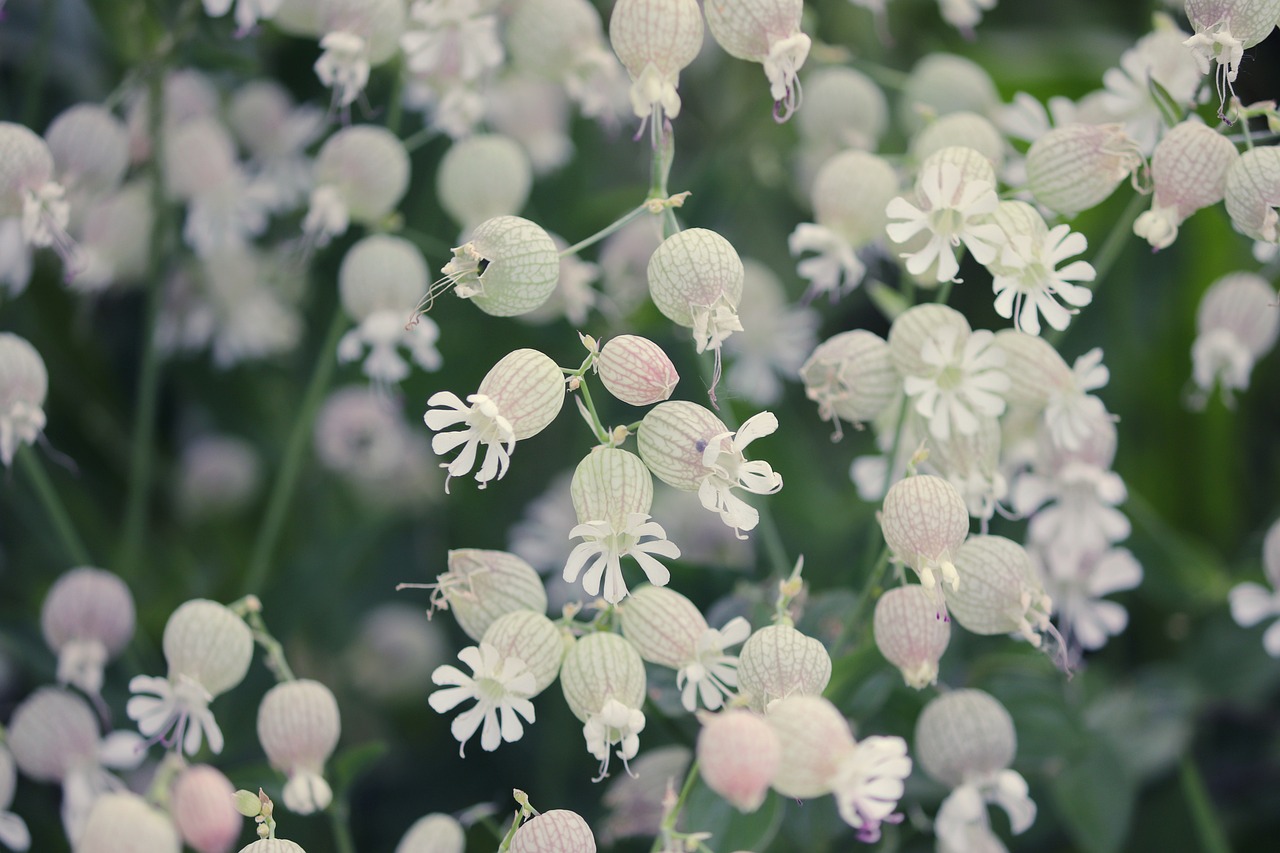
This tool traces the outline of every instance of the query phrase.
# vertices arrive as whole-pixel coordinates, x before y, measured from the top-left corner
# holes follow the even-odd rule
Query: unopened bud
[[[746,640],[739,654],[738,673],[739,688],[754,709],[763,710],[774,700],[793,695],[817,696],[824,690],[831,676],[832,666],[830,655],[820,641],[786,625],[770,625],[757,630]]]
[[[703,717],[703,726],[698,736],[697,753],[701,777],[709,787],[741,812],[748,813],[756,811],[763,802],[774,775],[782,760],[782,747],[774,728],[762,717],[752,712],[738,709]]]
[[[335,748],[341,733],[341,722],[336,700],[329,688],[317,681],[302,679],[278,684],[265,694],[258,710],[257,727],[259,740],[270,763],[289,777],[283,791],[284,805],[296,814],[309,814],[327,808],[332,799],[332,790],[323,775],[324,765]]]
[[[1280,146],[1255,147],[1242,154],[1228,170],[1224,195],[1226,209],[1236,230],[1256,240],[1272,243],[1280,242],[1280,214],[1276,211],[1280,203]]]
[[[914,745],[918,762],[931,777],[945,785],[955,788],[972,778],[985,776],[1009,767],[1016,753],[1016,736],[1012,719],[1002,704],[989,694],[977,689],[962,689],[943,694],[930,702],[918,718],[915,730]]]
[[[178,777],[171,794],[169,808],[174,821],[185,843],[200,853],[227,853],[240,835],[242,825],[239,796],[248,792],[235,792],[231,783],[219,770],[207,765],[195,765],[183,771]],[[253,796],[255,813],[245,816],[254,817],[257,812],[257,798]]]
[[[874,614],[874,638],[877,647],[884,656],[900,670],[907,685],[918,690],[936,682],[938,671],[938,663],[949,642],[951,630],[945,611],[940,608],[937,600],[920,586],[912,584],[888,590],[877,601]]]
[[[418,819],[404,835],[395,849],[395,853],[465,853],[465,833],[460,823],[453,817],[440,813],[433,813]]]
[[[509,137],[496,134],[480,134],[455,142],[441,160],[437,174],[436,189],[442,208],[466,231],[491,218],[516,214],[524,207],[532,182],[532,169],[528,156],[520,145]]]
[[[1028,152],[1026,162],[1029,188],[1038,202],[1059,213],[1070,216],[1093,207],[1111,195],[1124,179],[1135,172],[1143,164],[1138,145],[1118,124],[1095,125],[1071,124],[1050,131],[1036,141]]]
[[[572,811],[556,809],[547,811],[524,822],[517,830],[511,841],[510,853],[595,853],[597,846],[589,826],[581,816]]]
[[[668,399],[679,380],[678,374],[668,355],[655,343],[645,338],[633,335],[621,335],[608,340],[601,350],[595,364],[601,380],[609,392],[619,400],[635,406],[646,406]]]
[[[954,590],[962,583],[952,559],[954,552],[967,538],[969,530],[969,513],[963,498],[952,484],[942,478],[929,475],[915,475],[894,483],[886,495],[880,515],[880,525],[891,551],[896,558],[917,572],[925,589],[932,592],[938,581],[935,570],[940,574],[942,582]]]
[[[1151,161],[1151,174],[1154,191],[1152,208],[1138,217],[1134,224],[1134,234],[1147,239],[1154,249],[1166,248],[1176,240],[1179,225],[1194,212],[1223,200],[1228,172],[1239,156],[1234,145],[1223,135],[1196,121],[1188,120],[1179,124],[1166,133],[1156,148]]]

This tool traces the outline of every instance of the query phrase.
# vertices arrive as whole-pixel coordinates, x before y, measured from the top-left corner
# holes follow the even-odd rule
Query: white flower
[[[858,841],[871,844],[879,840],[881,822],[900,823],[904,816],[893,813],[904,792],[904,780],[911,774],[912,763],[907,754],[906,742],[900,737],[870,736],[857,743],[852,752],[841,760],[832,781],[834,795],[841,818],[857,830]]]
[[[967,37],[972,38],[973,34],[973,28],[981,21],[983,11],[988,11],[994,8],[997,0],[939,0],[940,13],[944,20],[958,30]]]
[[[594,520],[574,526],[568,537],[584,539],[570,554],[563,573],[564,580],[573,584],[586,566],[583,586],[588,595],[601,595],[601,583],[603,577],[603,597],[611,604],[615,604],[628,594],[619,559],[628,555],[634,558],[654,586],[664,586],[669,582],[670,573],[653,555],[675,559],[680,556],[679,548],[667,539],[663,527],[643,513],[628,513],[624,530],[616,530],[610,520]]]
[[[904,390],[909,398],[915,398],[914,407],[918,414],[929,420],[929,431],[936,439],[947,440],[953,428],[962,435],[973,435],[979,427],[978,414],[997,417],[1005,411],[1005,401],[998,395],[1009,388],[1010,380],[1004,371],[1005,355],[994,343],[994,334],[982,329],[961,340],[962,328],[945,324],[926,339],[921,349],[921,360],[933,370],[928,376],[908,376],[904,378]]]
[[[865,277],[866,268],[847,240],[829,228],[811,223],[800,223],[788,238],[788,247],[791,254],[797,256],[807,252],[815,252],[815,256],[800,261],[797,265],[797,274],[811,282],[806,295],[806,299],[812,299],[823,293],[829,293],[832,302],[855,289]]]
[[[1044,420],[1054,445],[1068,451],[1077,450],[1091,437],[1099,424],[1110,418],[1100,398],[1086,392],[1103,388],[1109,380],[1109,370],[1102,364],[1103,350],[1095,347],[1075,360],[1072,370],[1072,382],[1068,387],[1056,388],[1050,391],[1044,414]]]
[[[400,41],[406,57],[407,69],[415,75],[428,78],[440,77],[455,82],[473,82],[488,71],[502,65],[504,51],[498,35],[498,20],[496,15],[486,14],[475,0],[417,0],[410,9],[411,22],[420,26],[402,35]]]
[[[425,412],[424,419],[426,425],[437,433],[432,439],[432,451],[442,456],[462,445],[462,450],[452,462],[440,464],[448,470],[448,478],[463,476],[474,468],[479,444],[487,445],[485,458],[475,478],[483,489],[492,479],[501,479],[506,473],[516,440],[512,424],[501,415],[495,402],[484,394],[474,394],[467,397],[468,405],[450,391],[434,393],[428,402],[430,406],[442,408]],[[461,423],[466,428],[446,433],[439,431]]]
[[[465,754],[465,744],[482,724],[481,745],[485,751],[494,751],[502,741],[515,742],[524,735],[520,716],[530,723],[535,722],[535,710],[529,698],[535,691],[535,677],[524,662],[514,657],[503,658],[497,649],[482,641],[479,646],[464,648],[457,656],[473,671],[470,677],[452,665],[440,666],[432,675],[433,683],[440,685],[455,685],[433,692],[427,701],[437,713],[446,713],[467,699],[476,699],[475,705],[455,718],[451,725],[451,733],[460,743],[460,756]]]
[[[1095,650],[1103,647],[1110,637],[1119,635],[1127,627],[1128,613],[1122,605],[1102,598],[1110,594],[1135,588],[1142,582],[1143,568],[1126,548],[1113,548],[1103,552],[1063,556],[1047,551],[1042,556],[1042,576],[1055,604],[1064,638],[1074,649]]]
[[[1143,37],[1121,56],[1119,67],[1108,69],[1102,77],[1106,93],[1101,96],[1101,104],[1110,116],[1124,124],[1126,132],[1137,142],[1143,153],[1150,154],[1164,131],[1164,121],[1153,91],[1152,82],[1159,84],[1178,105],[1185,107],[1193,105],[1202,77],[1197,58],[1184,44],[1186,33],[1174,26],[1155,30]]]
[[[1260,584],[1248,582],[1234,586],[1228,595],[1232,617],[1237,624],[1243,627],[1251,627],[1271,617],[1280,616],[1280,520],[1270,526],[1264,541],[1263,554],[1264,571],[1271,590]],[[1263,643],[1265,649],[1270,656],[1280,659],[1280,621],[1276,621],[1264,632]]]
[[[681,703],[688,712],[693,712],[699,699],[707,710],[718,710],[738,683],[737,674],[738,656],[724,654],[724,649],[743,643],[751,634],[751,626],[744,617],[735,617],[720,629],[708,628],[697,640],[695,658],[677,671],[677,686],[681,691]]]
[[[237,35],[247,34],[260,19],[270,19],[276,14],[284,0],[236,0],[235,20],[237,25]],[[233,0],[203,0],[204,9],[210,17],[221,17],[229,11]]]
[[[224,746],[223,735],[207,705],[214,697],[198,680],[180,672],[171,679],[147,676],[135,676],[129,683],[129,690],[136,695],[129,699],[126,708],[127,715],[138,723],[139,732],[153,742],[159,742],[167,748],[179,748],[188,755],[195,756],[206,737],[212,753],[219,754]]]
[[[1002,770],[983,779],[969,781],[955,788],[943,803],[935,820],[935,829],[938,839],[938,849],[947,853],[975,853],[1003,849],[1003,845],[991,830],[986,807],[986,802],[993,802],[1002,806],[1008,813],[1013,834],[1020,834],[1033,823],[1036,812],[1035,803],[1029,799],[1027,784],[1019,774],[1011,770]]]
[[[1086,238],[1063,223],[1048,231],[1042,242],[1035,242],[1030,235],[1013,235],[1004,248],[999,261],[1002,272],[993,277],[993,289],[996,295],[995,308],[1000,316],[1014,319],[1016,329],[1037,336],[1040,332],[1039,314],[1043,314],[1045,321],[1053,328],[1060,331],[1066,328],[1074,311],[1064,308],[1058,300],[1077,308],[1088,305],[1092,300],[1092,291],[1071,282],[1095,280],[1095,270],[1089,263],[1077,260],[1058,270],[1058,264],[1084,251],[1087,246]]]
[[[646,721],[642,711],[627,706],[616,699],[610,698],[604,704],[599,712],[590,716],[582,731],[590,753],[601,762],[599,773],[593,781],[599,781],[607,776],[611,755],[610,747],[617,743],[620,748],[615,752],[625,764],[637,754],[639,746],[639,733],[644,729]]]
[[[1035,511],[1028,528],[1029,541],[1046,550],[1059,552],[1063,560],[1089,552],[1102,552],[1112,544],[1126,539],[1131,530],[1129,520],[1115,507],[1126,499],[1127,495],[1123,480],[1115,473],[1085,459],[1071,459],[1052,472],[1023,474],[1010,489],[1014,511],[1024,514]]]
[[[710,438],[703,452],[702,464],[712,471],[700,482],[698,496],[704,508],[719,513],[723,521],[744,539],[740,532],[754,529],[759,520],[759,512],[732,493],[732,489],[741,488],[756,494],[767,495],[777,493],[783,486],[782,476],[774,472],[768,463],[762,460],[747,462],[744,455],[745,448],[756,439],[774,433],[778,427],[777,417],[769,412],[761,412],[747,420],[736,432],[726,432]]]
[[[336,31],[326,34],[319,43],[324,52],[314,65],[314,69],[319,79],[325,86],[333,89],[333,98],[335,106],[346,108],[362,93],[369,79],[370,67],[368,47],[364,39],[354,33]]]
[[[409,325],[405,325],[403,313],[393,310],[379,310],[363,318],[355,328],[347,332],[340,341],[337,353],[339,362],[344,363],[360,360],[367,346],[368,354],[361,365],[364,374],[377,382],[396,384],[409,376],[410,368],[396,350],[402,345],[408,349],[414,362],[426,370],[432,371],[440,369],[442,359],[435,345],[439,337],[439,326],[427,316],[417,316]]]
[[[937,162],[925,168],[919,176],[917,187],[927,206],[922,210],[901,196],[891,199],[885,212],[893,222],[886,226],[886,233],[896,243],[905,243],[921,231],[931,233],[930,241],[920,250],[902,255],[907,261],[907,270],[914,275],[923,274],[936,259],[938,265],[936,275],[938,282],[957,281],[959,266],[951,250],[963,243],[978,263],[987,264],[996,258],[997,249],[1006,239],[997,225],[979,221],[996,211],[999,201],[991,182],[983,179],[965,180],[962,171],[953,163]]]

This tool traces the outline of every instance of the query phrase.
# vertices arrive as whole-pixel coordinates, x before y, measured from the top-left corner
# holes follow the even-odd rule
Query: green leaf
[[[742,814],[699,780],[686,801],[684,817],[680,825],[684,832],[709,832],[713,835],[706,843],[711,849],[724,851],[741,850],[759,851],[767,847],[779,830],[786,806],[777,794],[770,791],[760,808],[749,814]]]
[[[1053,783],[1053,795],[1068,831],[1080,849],[1093,853],[1110,853],[1120,850],[1127,836],[1135,797],[1135,790],[1123,764],[1106,741],[1097,737],[1089,739],[1075,761],[1064,769]]]

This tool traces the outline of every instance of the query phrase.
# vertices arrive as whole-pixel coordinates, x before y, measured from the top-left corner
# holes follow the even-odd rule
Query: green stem
[[[590,416],[589,424],[598,441],[604,444],[610,443],[610,435],[599,417],[587,385],[585,381],[581,381],[577,389],[581,394],[581,398],[586,409]]]
[[[583,249],[588,247],[616,232],[649,210],[648,205],[642,204],[608,226],[583,240],[559,252],[560,257],[576,254]]]
[[[659,853],[663,850],[667,835],[673,831],[685,804],[697,780],[699,773],[699,762],[695,759],[690,767],[680,793],[675,804],[664,817],[657,836],[651,848],[649,853]]]
[[[335,369],[337,344],[347,325],[347,319],[341,306],[336,304],[326,337],[317,356],[316,364],[286,446],[280,471],[272,490],[262,524],[257,535],[249,564],[245,589],[247,594],[259,594],[266,582],[272,557],[290,504],[297,485],[314,420]]]
[[[438,135],[439,133],[435,128],[428,126],[420,129],[404,139],[402,143],[406,153],[412,153]]]
[[[38,38],[28,67],[21,122],[28,127],[35,127],[38,122],[44,84],[47,76],[52,44],[56,31],[59,4],[58,0],[45,0],[43,5]]]
[[[93,565],[88,551],[78,534],[65,507],[54,488],[33,448],[27,446],[19,449],[17,455],[18,464],[32,482],[38,497],[56,529],[68,556],[77,567]]]
[[[339,853],[356,853],[356,847],[349,826],[348,819],[349,807],[344,799],[335,799],[328,810],[335,849]]]
[[[1183,756],[1180,766],[1180,779],[1182,791],[1187,803],[1202,849],[1208,853],[1230,853],[1230,844],[1209,796],[1201,774],[1192,757],[1188,754]]]

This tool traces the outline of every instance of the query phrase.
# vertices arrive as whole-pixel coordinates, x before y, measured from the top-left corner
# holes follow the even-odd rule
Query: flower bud
[[[894,557],[917,572],[926,591],[933,593],[936,584],[935,569],[942,575],[942,581],[954,591],[961,584],[953,558],[954,552],[967,538],[969,530],[969,513],[962,497],[953,485],[942,478],[929,475],[915,475],[899,481],[891,487],[885,497],[879,519],[882,531]]]
[[[437,595],[432,605],[445,609],[451,609],[460,627],[472,640],[479,642],[489,628],[500,616],[519,610],[528,610],[538,613],[545,613],[547,606],[546,592],[539,575],[526,561],[508,552],[476,549],[459,549],[448,552],[448,570],[437,577]]]
[[[1193,379],[1202,392],[1209,392],[1217,381],[1225,392],[1247,389],[1253,364],[1275,345],[1280,329],[1280,312],[1277,308],[1277,293],[1265,279],[1253,273],[1238,272],[1226,275],[1214,282],[1203,296],[1197,314],[1197,337],[1192,347]]]
[[[800,369],[800,376],[804,383],[806,396],[818,404],[818,415],[825,421],[835,421],[838,436],[840,419],[856,425],[872,420],[885,410],[901,387],[901,379],[891,363],[888,343],[873,333],[863,330],[853,330],[840,333],[819,345]]]
[[[48,377],[44,362],[37,350],[25,339],[8,332],[0,332],[0,461],[7,467],[11,464],[19,446],[34,443],[46,424],[45,414],[42,408],[48,389]]]
[[[831,702],[819,696],[795,695],[775,701],[769,705],[765,718],[781,745],[781,759],[770,785],[784,796],[806,799],[830,793],[841,761],[854,747],[854,739],[846,720]]]
[[[1135,172],[1143,164],[1138,145],[1119,124],[1092,125],[1070,124],[1050,131],[1038,139],[1027,153],[1026,164],[1029,188],[1038,202],[1054,211],[1069,216],[1094,207],[1109,197],[1124,179]]]
[[[296,814],[309,814],[327,808],[332,799],[331,788],[323,776],[324,766],[337,744],[341,731],[340,715],[336,700],[329,688],[317,681],[303,679],[280,683],[266,693],[258,709],[257,726],[259,740],[270,763],[288,777],[283,792],[284,805]]]
[[[104,193],[119,186],[129,165],[128,134],[124,124],[108,110],[97,104],[83,103],[71,107],[59,114],[48,127],[44,135],[53,158],[60,183],[70,191],[94,194]]]
[[[948,646],[951,630],[946,614],[930,594],[919,585],[907,585],[888,590],[877,601],[874,614],[874,640],[882,655],[900,670],[907,685],[918,690],[935,683],[938,675],[938,662]]]
[[[614,5],[609,24],[609,36],[612,47],[633,80],[630,95],[634,114],[643,120],[652,116],[654,139],[661,133],[665,118],[674,118],[680,114],[681,102],[677,89],[680,71],[693,61],[701,49],[704,33],[703,14],[695,0],[620,0]]]
[[[634,645],[619,635],[605,632],[597,632],[584,636],[576,641],[565,656],[560,675],[561,686],[570,709],[579,720],[586,722],[611,699],[621,702],[625,707],[638,709],[643,703],[645,693],[646,677],[643,660]]]
[[[315,187],[309,219],[327,204],[337,203],[349,220],[371,225],[379,223],[395,209],[407,190],[410,174],[409,158],[400,140],[387,129],[375,125],[354,125],[340,129],[326,140],[316,155],[315,166]],[[346,230],[344,226],[331,233],[341,233]]]
[[[404,835],[395,849],[395,853],[465,853],[465,833],[460,823],[448,814],[432,813],[418,819]]]
[[[973,112],[962,111],[949,113],[924,127],[912,140],[910,150],[913,157],[919,162],[925,161],[928,157],[944,148],[956,146],[976,150],[997,170],[1003,165],[1005,151],[1004,137],[991,121]]]
[[[1280,243],[1280,215],[1276,212],[1280,204],[1280,146],[1256,147],[1243,153],[1228,170],[1224,194],[1225,207],[1235,230],[1253,239],[1271,243]]]
[[[926,124],[928,118],[963,111],[984,115],[989,114],[1000,105],[1000,97],[991,78],[981,66],[971,60],[952,54],[933,52],[921,59],[912,70],[903,88],[899,109],[899,117],[903,126],[913,134]]]
[[[860,150],[845,150],[825,162],[815,176],[811,191],[811,200],[816,222],[842,237],[855,249],[882,238],[887,221],[886,206],[899,192],[899,178],[893,167],[880,156]]]
[[[235,805],[235,789],[225,775],[209,765],[196,765],[183,770],[176,781],[170,796],[169,806],[171,815],[185,843],[200,853],[227,853],[240,835],[243,824],[242,818]]]
[[[1016,750],[1016,736],[1012,719],[1001,703],[984,691],[973,689],[961,689],[940,695],[926,706],[916,723],[914,742],[917,760],[927,773],[938,782],[954,788],[971,779],[994,773],[1011,766]]]
[[[519,658],[534,676],[535,688],[528,698],[538,695],[553,683],[559,673],[566,650],[566,635],[544,614],[530,610],[517,610],[498,617],[483,634],[483,642],[496,648],[504,658]]]
[[[466,243],[453,249],[454,257],[442,270],[447,279],[454,284],[457,295],[470,300],[482,310],[493,316],[515,316],[533,311],[547,301],[559,281],[560,259],[554,242],[544,229],[529,220],[514,216],[498,216],[475,227]]]
[[[805,98],[809,108],[800,112],[797,120],[800,135],[804,141],[834,151],[852,148],[874,152],[888,124],[888,106],[882,90],[866,75],[854,69],[841,66],[826,66],[808,74],[804,83]]]
[[[617,532],[626,529],[628,516],[635,513],[648,515],[653,501],[653,489],[652,476],[639,457],[628,451],[616,448],[596,447],[576,467],[570,486],[571,499],[579,522],[608,521]]]
[[[566,391],[563,374],[553,360],[542,352],[531,349],[518,349],[501,358],[482,380],[477,392],[493,401],[501,414],[509,423],[517,441],[536,436],[553,421],[562,407]]]
[[[670,359],[660,346],[648,339],[633,335],[621,335],[611,339],[604,344],[595,362],[595,368],[604,386],[615,398],[634,406],[645,406],[667,400],[679,381],[679,376]]]
[[[693,602],[681,594],[666,587],[644,585],[631,592],[630,598],[619,607],[623,636],[635,646],[644,660],[674,669],[680,669],[697,657],[697,643],[708,628],[706,620]]]
[[[1133,226],[1135,234],[1148,240],[1154,249],[1166,248],[1174,242],[1181,223],[1197,210],[1215,204],[1224,197],[1227,174],[1239,157],[1234,144],[1223,135],[1196,121],[1186,120],[1168,131],[1156,147],[1151,162],[1151,175],[1154,188],[1152,208],[1138,217]]]
[[[180,853],[182,845],[176,829],[167,815],[147,803],[141,796],[128,792],[108,792],[98,797],[75,844],[75,853],[138,853],[143,850],[149,853]]]
[[[708,473],[703,458],[708,443],[714,438],[730,431],[710,410],[696,404],[684,401],[667,401],[656,406],[647,413],[638,431],[637,444],[641,459],[659,479],[675,488],[695,492]]]
[[[307,853],[302,847],[293,841],[277,838],[261,839],[250,844],[241,849],[238,853]]]
[[[23,774],[38,782],[62,782],[70,771],[85,765],[96,765],[99,743],[98,724],[88,703],[77,694],[59,688],[41,687],[25,699],[14,711],[8,726],[7,741],[16,763]]]
[[[590,827],[582,817],[572,811],[556,809],[544,812],[526,821],[518,828],[511,841],[510,853],[595,853],[597,846]]]
[[[664,240],[650,258],[647,273],[651,297],[661,312],[678,325],[692,329],[697,350],[716,349],[734,331],[742,328],[736,312],[742,296],[745,271],[737,252],[725,238],[708,229],[692,228],[679,232]]]
[[[701,777],[708,787],[740,811],[746,813],[755,812],[762,804],[774,775],[782,761],[782,745],[773,727],[762,717],[749,711],[737,709],[704,717],[697,743],[697,755]]]
[[[480,134],[454,143],[441,160],[436,179],[436,190],[442,207],[466,232],[488,219],[517,214],[526,204],[532,182],[532,170],[528,157],[518,143],[508,137],[496,134]]]
[[[889,354],[893,366],[901,376],[927,376],[933,369],[922,357],[921,353],[926,341],[947,326],[956,327],[959,338],[967,338],[971,333],[971,328],[964,315],[952,308],[936,303],[925,303],[915,306],[902,313],[893,321],[888,338]]]
[[[214,697],[238,685],[245,677],[252,659],[253,649],[253,634],[243,620],[224,605],[209,600],[198,599],[185,602],[170,617],[166,624],[162,643],[171,678],[182,674],[192,678]]]
[[[981,635],[1018,633],[1038,648],[1042,642],[1040,631],[1048,628],[1052,604],[1038,580],[1026,550],[1017,543],[1000,536],[981,535],[970,538],[954,552],[954,561],[964,581],[958,589],[947,594],[948,610],[965,629]]]
[[[742,695],[749,698],[751,707],[762,711],[776,700],[793,695],[818,696],[826,687],[831,675],[832,665],[830,656],[821,642],[785,625],[768,625],[754,632],[739,651],[738,680]]]
[[[128,587],[114,574],[99,569],[82,567],[70,571],[61,576],[49,590],[42,607],[41,624],[46,643],[58,656],[58,679],[60,683],[73,685],[91,695],[101,693],[104,666],[121,652],[133,637],[135,623],[134,603]]]
[[[727,53],[739,59],[762,63],[770,85],[770,93],[775,102],[774,115],[777,121],[786,121],[800,104],[800,89],[797,76],[809,53],[812,40],[800,30],[803,0],[741,0],[737,2],[712,3],[704,6],[707,23],[713,37]]]

